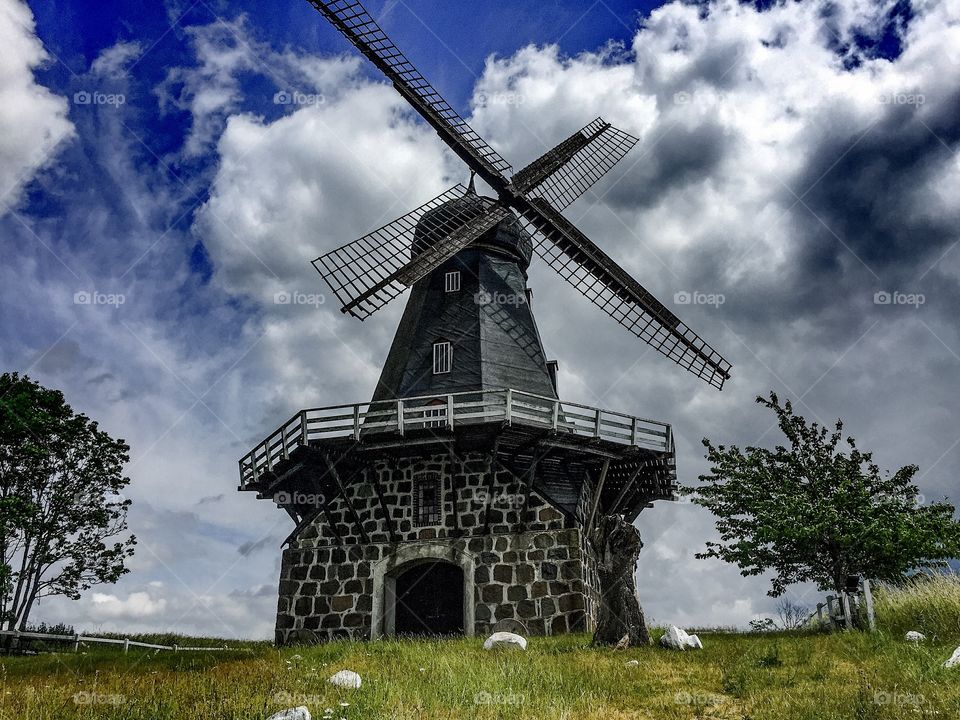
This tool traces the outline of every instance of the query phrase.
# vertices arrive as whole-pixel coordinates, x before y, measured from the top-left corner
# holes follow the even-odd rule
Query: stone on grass
[[[696,649],[702,649],[703,645],[697,635],[689,635],[683,630],[672,624],[660,639],[660,644],[664,647],[677,650]]]
[[[267,720],[311,720],[311,715],[308,709],[303,706],[299,706],[299,707],[288,709],[275,714],[269,717]]]
[[[944,667],[951,668],[960,665],[960,647],[958,647],[953,653],[951,657],[944,663]]]
[[[360,689],[362,682],[361,676],[352,670],[340,670],[328,679],[329,683],[337,687],[347,689]]]
[[[921,642],[925,640],[925,635],[917,631],[908,631],[905,636],[905,639],[910,642],[917,643]]]
[[[514,633],[506,632],[495,632],[486,639],[483,646],[485,650],[503,647],[525,650],[527,646],[527,642],[525,638]]]

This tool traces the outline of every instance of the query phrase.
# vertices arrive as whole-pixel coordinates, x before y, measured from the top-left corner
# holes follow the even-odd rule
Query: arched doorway
[[[426,561],[412,564],[396,576],[393,596],[394,633],[398,636],[426,635],[435,636],[459,635],[464,633],[464,612],[463,603],[464,583],[463,572],[460,567],[443,561]]]
[[[373,597],[371,638],[408,634],[462,634],[471,637],[474,633],[475,563],[471,555],[448,544],[434,540],[400,545],[392,553],[373,564],[372,571],[374,592]]]

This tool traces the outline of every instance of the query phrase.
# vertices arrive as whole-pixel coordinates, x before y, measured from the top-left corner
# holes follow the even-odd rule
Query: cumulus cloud
[[[60,146],[74,134],[74,128],[68,117],[67,99],[54,94],[34,80],[34,71],[52,60],[35,33],[33,13],[24,1],[13,0],[0,6],[0,43],[5,48],[0,60],[0,205],[4,212],[17,204],[21,192],[38,171],[50,164]]]
[[[165,599],[155,599],[147,592],[135,592],[122,599],[113,594],[98,592],[94,592],[91,596],[90,614],[93,620],[140,619],[155,616],[163,612],[166,608],[167,603]]]

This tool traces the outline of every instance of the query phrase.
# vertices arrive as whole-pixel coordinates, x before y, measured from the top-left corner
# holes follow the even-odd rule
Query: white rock
[[[944,663],[944,667],[951,668],[960,665],[960,647],[958,647],[953,653],[951,657]]]
[[[908,631],[905,636],[905,639],[910,642],[917,643],[924,641],[927,638],[923,634],[917,631]]]
[[[633,660],[627,661],[625,664],[626,667],[635,667],[639,666],[639,661],[635,659]]]
[[[489,650],[500,647],[517,648],[525,650],[527,646],[527,642],[525,638],[519,635],[508,632],[495,632],[486,639],[483,646],[485,650]]]
[[[661,637],[660,644],[665,647],[678,650],[695,649],[702,649],[702,643],[696,635],[689,635],[683,630],[674,625],[670,625],[665,634]]]
[[[311,720],[311,715],[308,709],[303,706],[299,706],[299,707],[288,709],[275,714],[269,717],[267,720]]]
[[[340,670],[328,679],[328,682],[336,687],[350,689],[360,689],[362,682],[361,676],[356,672],[349,670]]]

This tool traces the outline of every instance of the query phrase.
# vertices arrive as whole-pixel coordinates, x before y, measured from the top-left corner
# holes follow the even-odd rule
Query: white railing
[[[12,630],[14,631],[0,631],[0,636],[12,637],[16,640],[47,640],[74,644],[74,651],[79,650],[80,644],[106,644],[123,646],[125,653],[132,647],[178,652],[185,651],[221,651],[243,649],[239,648],[231,648],[227,646],[213,647],[187,647],[175,645],[170,646],[136,641],[126,638],[108,638],[80,635],[61,635],[55,634]]]
[[[339,437],[350,437],[359,442],[362,437],[377,434],[405,434],[410,431],[423,430],[446,433],[464,425],[498,422],[550,429],[558,433],[602,440],[664,452],[673,452],[673,439],[670,425],[664,423],[513,390],[505,389],[479,392],[468,392],[302,410],[281,426],[239,461],[241,489],[289,458],[293,450],[317,440]]]

